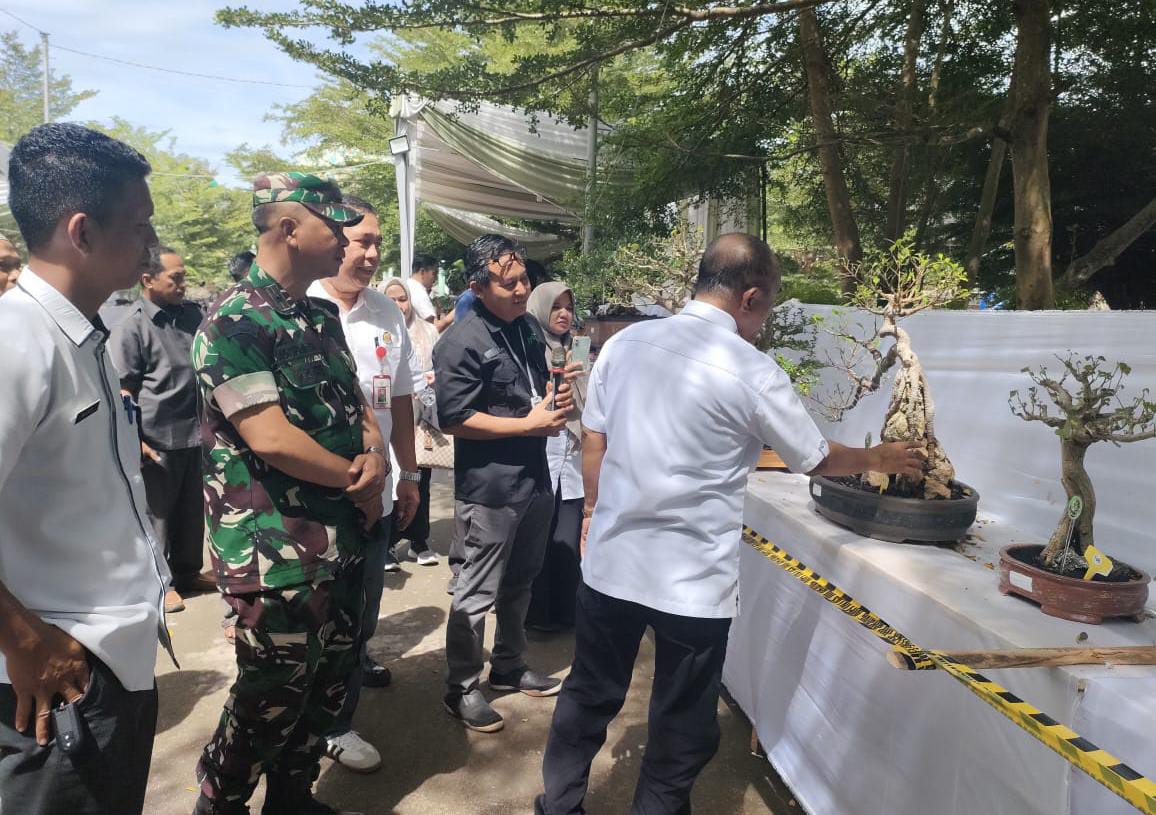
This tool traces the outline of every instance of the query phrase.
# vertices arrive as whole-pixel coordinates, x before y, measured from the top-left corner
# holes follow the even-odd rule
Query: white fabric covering
[[[982,540],[960,552],[935,547],[889,544],[859,537],[814,514],[803,477],[774,474],[753,475],[745,520],[925,647],[967,649],[1074,646],[1085,631],[1088,646],[1156,643],[1156,621],[1080,625],[1045,616],[1031,603],[998,594],[998,572],[990,568],[1003,544],[1044,540],[1057,520],[1065,498],[1059,482],[1059,441],[1047,428],[1014,418],[1007,408],[1008,391],[1027,386],[1021,367],[1034,366],[1069,347],[1133,365],[1126,397],[1156,383],[1156,313],[1053,313],[941,312],[915,317],[906,324],[926,368],[937,407],[936,429],[962,480],[979,489]],[[899,673],[884,662],[886,646],[755,551],[745,547],[740,568],[741,613],[733,627],[723,681],[754,723],[771,760],[811,815],[975,815],[1117,815],[1135,810],[1026,734],[945,674]],[[1156,771],[1156,667],[991,670],[990,677],[1151,778]],[[1088,453],[1088,466],[1098,490],[1097,539],[1106,552],[1150,571],[1156,566],[1156,440],[1118,447],[1100,443]],[[860,446],[867,430],[877,435],[887,400],[886,386],[834,428],[819,418],[820,426],[835,439]]]

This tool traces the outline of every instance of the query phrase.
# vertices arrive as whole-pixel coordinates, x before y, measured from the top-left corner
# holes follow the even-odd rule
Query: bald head
[[[715,293],[720,294],[738,295],[754,287],[770,293],[778,288],[779,278],[778,266],[773,253],[765,242],[754,236],[742,233],[727,233],[716,238],[707,248],[700,262],[698,275],[695,286],[695,295]]]

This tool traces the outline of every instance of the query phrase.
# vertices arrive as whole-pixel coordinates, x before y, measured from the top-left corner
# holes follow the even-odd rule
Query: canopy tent
[[[514,235],[525,244],[531,257],[544,258],[558,254],[573,243],[558,235],[527,229],[515,230],[495,219],[515,219],[578,226],[586,189],[588,133],[556,122],[536,120],[509,107],[482,102],[476,113],[457,109],[454,102],[432,102],[414,97],[396,97],[392,108],[397,134],[408,138],[408,151],[395,156],[401,232],[401,272],[408,275],[412,259],[417,206],[423,204],[434,219],[454,237],[465,242],[492,230]],[[630,182],[627,171],[601,163],[598,184],[622,184]]]

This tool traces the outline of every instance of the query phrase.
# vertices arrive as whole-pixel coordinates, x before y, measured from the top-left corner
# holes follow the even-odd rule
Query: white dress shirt
[[[769,357],[738,336],[735,320],[722,309],[694,300],[677,316],[636,324],[609,339],[593,367],[582,423],[608,437],[600,475],[598,498],[582,563],[585,583],[599,592],[672,614],[705,618],[727,618],[737,614],[739,553],[743,506],[748,477],[764,443],[773,447],[795,473],[811,471],[825,458],[830,448],[795,393],[786,374]]]
[[[416,376],[421,376],[415,353],[400,308],[386,295],[372,288],[363,289],[353,307],[346,311],[341,303],[331,296],[319,280],[308,288],[307,294],[338,305],[340,321],[357,369],[357,375],[368,404],[373,406],[373,378],[381,373],[391,378],[391,397],[413,395]],[[392,409],[379,410],[375,406],[374,411],[387,449],[392,457],[390,441],[394,417]],[[383,496],[384,514],[391,512],[394,498],[393,481],[395,473],[392,467]],[[377,347],[385,348],[385,356],[380,360],[377,355]],[[412,411],[407,410],[402,420],[412,421]]]
[[[418,319],[427,320],[436,317],[436,310],[424,285],[411,276],[405,282],[409,295],[411,305]]]
[[[562,500],[582,499],[584,495],[581,467],[582,454],[579,440],[566,428],[557,435],[547,438],[546,451],[552,486],[556,494],[560,492]]]
[[[168,646],[162,602],[170,574],[146,518],[138,429],[123,406],[117,373],[108,358],[105,336],[58,291],[26,267],[15,288],[0,298],[0,505],[0,581],[29,611],[66,632],[107,665],[129,692],[153,688],[158,637]],[[0,682],[9,682],[5,659],[0,654]]]

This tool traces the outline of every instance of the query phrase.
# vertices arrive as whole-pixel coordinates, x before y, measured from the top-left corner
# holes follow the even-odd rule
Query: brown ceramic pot
[[[1033,565],[1044,547],[1039,545],[1020,545],[1007,546],[1000,552],[1000,591],[1004,594],[1014,594],[1031,600],[1039,604],[1044,614],[1085,624],[1101,624],[1105,618],[1124,617],[1138,621],[1143,619],[1151,577],[1140,570],[1132,568],[1140,576],[1125,582],[1087,581],[1059,575]]]

